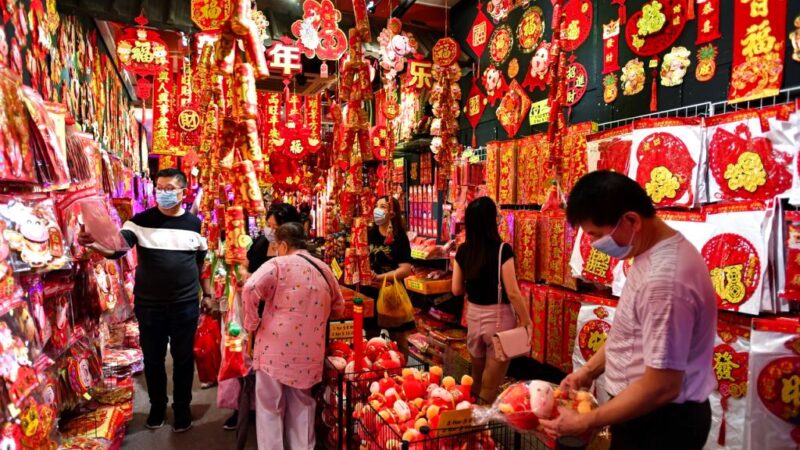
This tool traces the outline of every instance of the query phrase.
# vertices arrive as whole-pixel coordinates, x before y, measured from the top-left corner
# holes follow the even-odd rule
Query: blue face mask
[[[374,221],[376,225],[380,226],[386,223],[388,219],[387,220],[387,215],[385,210],[381,208],[375,208],[373,212],[374,214]]]
[[[178,195],[178,191],[163,191],[157,190],[156,195],[156,199],[158,204],[161,208],[168,209],[172,208],[179,204]]]
[[[612,232],[593,242],[592,247],[601,252],[618,259],[625,259],[630,253],[632,248],[632,244],[635,233],[631,235],[630,240],[627,245],[620,245],[613,239],[613,235],[616,231],[623,219],[620,220],[612,231]]]

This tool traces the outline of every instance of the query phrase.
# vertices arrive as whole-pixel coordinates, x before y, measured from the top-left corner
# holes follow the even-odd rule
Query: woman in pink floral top
[[[332,271],[323,263],[310,256],[305,249],[305,233],[301,224],[289,223],[279,227],[275,235],[279,257],[269,260],[251,276],[244,287],[243,296],[245,329],[256,332],[252,366],[256,372],[256,418],[259,450],[281,450],[288,448],[299,450],[312,450],[315,444],[314,427],[315,401],[311,394],[311,387],[321,380],[324,360],[326,323],[332,311],[340,313],[345,304]],[[262,301],[265,305],[261,317],[258,312]]]

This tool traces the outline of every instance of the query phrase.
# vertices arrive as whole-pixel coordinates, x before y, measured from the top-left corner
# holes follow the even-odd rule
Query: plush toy
[[[548,419],[553,415],[555,402],[554,391],[551,385],[546,382],[538,380],[533,380],[528,386],[530,398],[531,411],[539,418]]]

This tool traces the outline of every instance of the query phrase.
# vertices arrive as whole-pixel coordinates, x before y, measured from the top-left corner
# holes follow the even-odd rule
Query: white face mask
[[[601,252],[618,259],[625,259],[630,254],[632,247],[632,243],[635,236],[635,231],[631,236],[630,240],[627,245],[619,245],[612,237],[622,222],[622,217],[613,230],[608,234],[593,242],[592,247]]]
[[[266,228],[264,231],[264,235],[269,242],[273,242],[275,239],[275,230],[271,228]]]

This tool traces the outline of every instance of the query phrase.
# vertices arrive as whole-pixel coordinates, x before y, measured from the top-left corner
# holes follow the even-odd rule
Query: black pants
[[[140,343],[143,353],[145,377],[152,407],[165,408],[168,402],[167,391],[167,376],[165,366],[165,361],[168,342],[173,362],[173,407],[176,409],[189,407],[192,397],[192,386],[194,375],[194,367],[193,344],[199,316],[199,304],[196,300],[155,306],[135,305],[135,312],[140,328]]]
[[[643,416],[611,427],[612,441],[610,450],[701,450],[705,445],[711,426],[711,412],[709,400],[702,403],[688,402],[681,404],[669,404]]]

